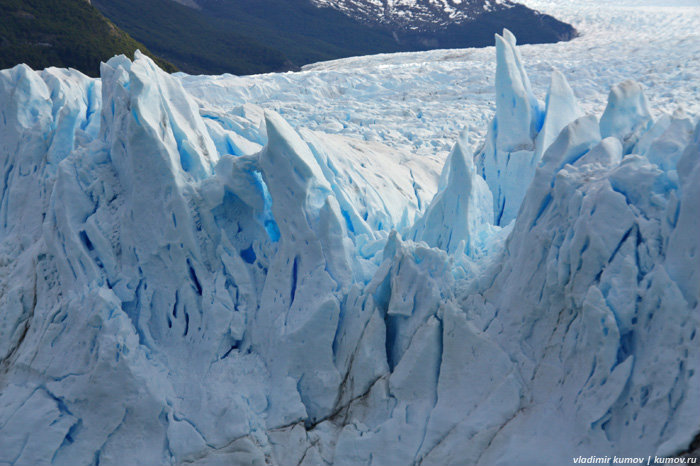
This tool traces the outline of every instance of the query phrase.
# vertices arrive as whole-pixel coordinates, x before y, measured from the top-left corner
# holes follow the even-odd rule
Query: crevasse
[[[679,112],[653,119],[640,85],[627,81],[613,88],[603,117],[582,116],[565,76],[555,70],[545,104],[536,100],[511,33],[496,37],[496,115],[474,156],[466,134],[457,141],[441,172],[434,161],[340,136],[291,127],[279,114],[265,111],[263,127],[247,113],[202,111],[178,79],[159,70],[146,56],[116,57],[103,65],[100,80],[67,70],[33,71],[22,65],[0,74],[0,464],[517,464],[566,464],[579,455],[671,455],[685,449],[700,430],[700,353],[697,342],[700,271],[700,128],[697,118]]]

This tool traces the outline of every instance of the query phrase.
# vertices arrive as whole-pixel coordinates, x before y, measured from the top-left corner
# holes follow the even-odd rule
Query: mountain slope
[[[281,70],[290,67],[284,55],[279,51],[260,42],[254,36],[241,34],[241,23],[246,21],[231,21],[220,18],[207,16],[197,9],[190,8],[170,0],[150,0],[146,2],[138,0],[93,0],[93,4],[106,16],[137,39],[147,44],[153,51],[177,64],[180,69],[192,74],[208,73],[213,74],[227,73],[240,74],[247,74]]]
[[[189,8],[171,0],[154,0],[147,2],[132,0],[94,0],[94,4],[110,19],[161,55],[171,60],[185,71],[192,73],[223,73],[246,74],[299,67],[308,63],[351,56],[391,52],[489,45],[493,39],[493,35],[505,26],[521,36],[524,43],[551,42],[568,39],[576,35],[573,27],[520,5],[487,9],[478,8],[481,13],[461,22],[440,23],[438,29],[398,27],[394,24],[368,21],[363,17],[307,0],[197,0],[197,8]]]
[[[93,0],[93,4],[118,25],[157,52],[175,63],[184,71],[195,74],[202,73],[215,74],[219,73],[250,74],[294,68],[307,63],[361,54],[399,51],[400,47],[396,44],[388,31],[379,31],[357,22],[334,10],[317,8],[307,1],[247,0],[232,2],[200,2],[201,10],[189,8],[169,0],[153,0],[145,3],[137,0]]]
[[[124,54],[132,56],[135,50],[140,49],[153,58],[166,70],[174,71],[175,67],[166,61],[158,59],[149,53],[145,46],[137,42],[102,16],[94,7],[84,0],[0,0],[0,69],[11,67],[19,63],[25,63],[37,70],[51,66],[73,67],[91,76],[97,76],[99,72],[99,64],[117,54]]]

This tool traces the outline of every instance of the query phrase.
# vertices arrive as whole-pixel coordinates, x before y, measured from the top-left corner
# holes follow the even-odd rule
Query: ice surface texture
[[[103,65],[101,80],[89,79],[74,71],[50,69],[37,73],[22,65],[0,73],[0,464],[368,464],[567,464],[577,455],[668,455],[686,448],[700,428],[700,348],[697,343],[700,264],[700,125],[682,112],[653,119],[639,84],[624,82],[612,89],[603,117],[583,116],[562,73],[554,72],[545,105],[536,100],[513,37],[507,32],[497,38],[497,109],[485,141],[473,157],[467,133],[459,138],[441,172],[437,159],[411,155],[383,145],[293,127],[278,114],[249,104],[228,112],[199,107],[180,79],[160,71],[147,56],[116,57]]]
[[[464,127],[468,126],[474,142],[483,141],[488,124],[495,113],[494,84],[495,70],[494,47],[477,49],[443,50],[356,57],[308,65],[299,73],[275,73],[253,76],[181,76],[184,85],[206,108],[228,111],[247,103],[275,110],[294,126],[336,134],[350,135],[368,141],[378,141],[407,153],[445,158]],[[700,74],[700,37],[698,33],[700,10],[697,0],[586,0],[521,0],[526,6],[560,18],[575,26],[581,36],[567,42],[519,46],[535,95],[544,101],[554,66],[566,76],[584,113],[603,114],[610,87],[631,78],[643,85],[655,117],[661,112],[671,113],[680,105],[693,114],[700,114],[700,89],[697,78]],[[263,115],[249,112],[248,116],[260,121]]]

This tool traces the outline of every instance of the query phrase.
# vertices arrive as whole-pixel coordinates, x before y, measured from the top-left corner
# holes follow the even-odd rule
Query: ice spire
[[[557,71],[553,73],[545,110],[534,96],[512,33],[505,29],[502,36],[496,35],[497,68],[496,75],[496,114],[489,127],[486,140],[476,157],[478,172],[484,177],[493,195],[494,221],[496,225],[505,225],[515,218],[526,191],[546,149],[555,139],[561,129],[581,114],[574,95],[563,75]]]
[[[505,28],[503,36],[495,35],[497,60],[496,83],[496,118],[497,126],[500,130],[496,140],[498,149],[509,152],[525,149],[530,150],[537,131],[541,112],[540,107],[532,91],[529,80],[520,59],[520,55],[515,46],[515,37]]]
[[[492,198],[485,182],[476,172],[471,151],[468,144],[466,132],[457,141],[445,164],[443,173],[446,172],[447,184],[434,198],[423,217],[416,222],[411,236],[418,241],[425,241],[428,245],[442,249],[451,254],[460,251],[470,255],[480,232],[486,224],[493,224]]]
[[[251,327],[253,348],[260,353],[273,372],[280,396],[270,400],[270,423],[286,424],[303,418],[312,423],[331,413],[341,379],[333,361],[333,344],[340,312],[340,304],[336,292],[350,280],[349,259],[343,240],[347,235],[337,201],[312,152],[296,131],[278,114],[270,111],[265,113],[268,143],[261,153],[259,165],[272,199],[272,212],[281,232],[278,250],[270,266],[262,294],[260,308]],[[309,352],[313,352],[318,361],[314,368],[303,364]]]
[[[559,70],[554,70],[552,74],[549,90],[546,99],[546,107],[544,121],[536,141],[536,160],[541,160],[543,153],[554,141],[563,128],[582,114],[572,90],[563,74]]]
[[[611,136],[617,137],[623,143],[624,153],[628,153],[637,141],[641,133],[648,129],[652,123],[652,118],[648,107],[648,103],[640,84],[630,79],[617,85],[613,86],[609,94],[607,106],[600,120],[601,135],[603,138]]]

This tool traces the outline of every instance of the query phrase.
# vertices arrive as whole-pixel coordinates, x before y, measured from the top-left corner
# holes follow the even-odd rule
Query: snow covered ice
[[[250,109],[250,103],[277,111],[294,126],[336,134],[351,135],[367,141],[376,141],[415,154],[446,157],[464,127],[468,127],[476,142],[482,141],[487,130],[487,123],[494,114],[495,54],[494,48],[442,50],[357,57],[306,65],[302,72],[239,77],[227,75],[214,77],[182,76],[183,85],[208,109],[233,113],[246,103],[247,117],[261,121]],[[581,36],[569,42],[518,46],[535,94],[542,101],[550,84],[553,67],[562,72],[574,91],[583,112],[602,115],[610,87],[632,78],[643,85],[653,112],[672,113],[679,105],[692,114],[700,113],[698,77],[700,73],[700,37],[697,32],[700,16],[697,0],[623,0],[612,2],[604,0],[527,0],[522,3],[568,22],[576,27]]]
[[[381,120],[401,106],[374,114],[379,124],[332,130],[338,119],[306,126],[302,114],[334,85],[309,90],[308,103],[290,113],[299,80],[320,80],[317,71],[246,78],[170,76],[140,53],[132,61],[119,56],[102,65],[100,80],[69,70],[32,71],[22,64],[0,75],[0,464],[335,464],[339,465],[570,464],[576,456],[669,456],[685,450],[700,430],[700,353],[697,334],[700,321],[700,127],[695,102],[657,114],[644,86],[624,78],[609,87],[602,106],[595,97],[581,99],[566,67],[530,81],[527,66],[533,52],[565,45],[519,47],[506,30],[493,50],[457,52],[495,55],[495,109],[488,111],[474,104],[476,126],[447,111],[445,127],[434,126],[435,116],[420,131],[448,132],[433,146],[427,132],[416,131],[414,151],[404,139],[412,114]],[[445,55],[441,52],[365,58],[365,62]],[[314,68],[347,80],[338,61]],[[279,105],[265,105],[271,81],[279,88]],[[669,91],[683,97],[694,83]],[[452,139],[448,157],[441,140]]]

